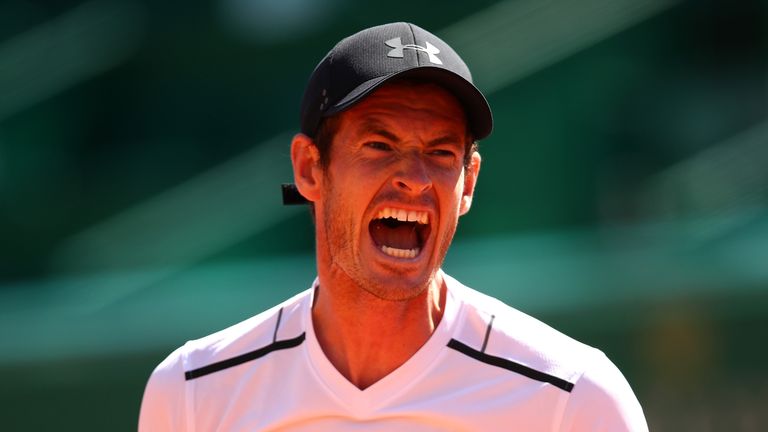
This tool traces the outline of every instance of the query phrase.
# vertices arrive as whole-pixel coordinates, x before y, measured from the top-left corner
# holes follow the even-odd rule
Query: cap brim
[[[491,109],[483,94],[471,83],[456,73],[442,68],[429,66],[419,66],[369,80],[364,82],[350,92],[340,101],[325,112],[323,116],[329,116],[344,111],[384,84],[396,78],[414,78],[436,83],[444,87],[456,97],[463,107],[474,139],[479,140],[490,135],[493,125]]]

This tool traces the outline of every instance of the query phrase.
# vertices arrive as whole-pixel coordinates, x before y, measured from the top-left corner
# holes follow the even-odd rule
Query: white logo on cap
[[[436,54],[440,53],[440,50],[436,47],[428,42],[426,42],[426,48],[416,44],[409,44],[403,45],[400,37],[398,37],[385,41],[385,44],[393,49],[388,52],[387,57],[400,58],[404,57],[403,53],[404,49],[411,49],[428,53],[429,61],[434,64],[443,65],[442,61],[438,58]]]

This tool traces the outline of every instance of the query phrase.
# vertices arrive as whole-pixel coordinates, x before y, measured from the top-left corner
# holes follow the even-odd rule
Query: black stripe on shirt
[[[451,339],[447,346],[481,362],[502,368],[522,375],[535,380],[551,384],[567,392],[571,392],[574,386],[574,384],[562,379],[536,370],[524,365],[499,357],[494,356],[478,351],[455,339]]]
[[[238,356],[185,372],[185,380],[191,380],[232,367],[260,358],[275,351],[293,348],[302,344],[305,339],[305,332],[300,335],[291,339],[276,341],[266,346]]]
[[[480,351],[484,353],[486,349],[490,334],[490,332],[492,328],[495,317],[495,315],[491,315],[491,318],[486,330],[486,331],[482,347]]]

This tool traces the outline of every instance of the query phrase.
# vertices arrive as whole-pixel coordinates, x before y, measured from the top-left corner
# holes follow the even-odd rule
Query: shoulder
[[[274,344],[276,340],[282,341],[293,338],[303,338],[303,307],[311,298],[311,290],[307,290],[272,308],[235,325],[202,338],[188,342],[174,351],[155,368],[147,383],[142,400],[139,424],[139,430],[184,430],[187,413],[187,394],[186,382],[200,374],[204,374],[208,368],[226,364],[239,357]]]
[[[561,431],[649,431],[641,406],[629,384],[621,372],[603,353],[598,351],[576,382],[565,409],[561,424]]]
[[[173,352],[154,369],[146,385],[142,399],[139,420],[139,431],[168,430],[186,430],[186,420],[185,411],[186,401],[184,389],[184,368],[182,358],[183,348],[179,348]]]
[[[572,338],[536,319],[503,303],[499,300],[464,286],[454,280],[453,293],[464,302],[463,325],[456,335],[466,344],[485,355],[511,366],[511,370],[524,374],[530,378],[549,383],[565,391],[565,402],[560,431],[648,431],[641,407],[629,384],[617,367],[599,350]]]
[[[183,358],[184,369],[187,373],[218,362],[227,360],[252,351],[268,346],[276,341],[300,337],[304,332],[304,319],[303,312],[305,304],[311,300],[311,290],[306,290],[278,305],[250,318],[225,329],[199,339],[187,342],[181,349],[180,354]]]
[[[459,340],[478,349],[489,355],[510,360],[542,373],[548,374],[572,384],[577,380],[592,357],[599,354],[599,351],[564,334],[537,319],[522,312],[494,298],[467,287],[454,280],[452,291],[463,303],[463,314],[462,325],[456,335]]]

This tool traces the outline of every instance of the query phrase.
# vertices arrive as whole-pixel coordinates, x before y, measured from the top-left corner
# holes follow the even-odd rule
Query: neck
[[[430,282],[427,289],[412,299],[400,301],[381,300],[349,281],[336,278],[324,278],[321,271],[320,285],[315,294],[315,303],[312,310],[314,329],[319,343],[326,356],[339,372],[360,389],[365,389],[401,366],[422,347],[430,337],[442,318],[446,299],[445,285],[440,271]]]

